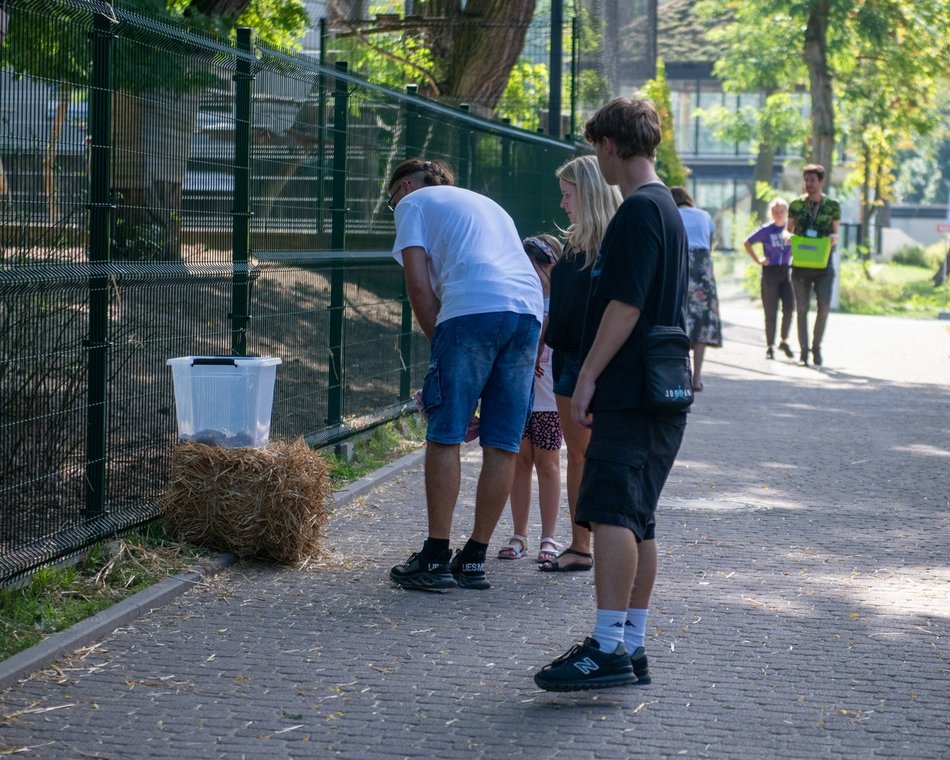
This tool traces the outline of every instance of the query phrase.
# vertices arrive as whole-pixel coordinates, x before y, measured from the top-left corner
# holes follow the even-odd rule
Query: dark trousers
[[[767,342],[767,346],[772,347],[775,343],[777,315],[779,302],[782,307],[782,317],[780,335],[782,342],[786,342],[789,334],[792,319],[795,308],[795,297],[790,276],[790,268],[788,264],[763,267],[762,271],[760,292],[765,316],[765,327]]]
[[[814,289],[817,303],[817,309],[811,347],[816,350],[820,348],[830,307],[832,288],[835,273],[830,265],[824,269],[792,268],[792,281],[796,303],[798,335],[801,352],[805,356],[809,350],[808,319],[811,293]]]

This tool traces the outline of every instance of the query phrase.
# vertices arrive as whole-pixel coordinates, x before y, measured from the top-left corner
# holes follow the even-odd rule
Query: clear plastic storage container
[[[188,441],[227,448],[257,448],[265,446],[269,439],[277,365],[283,360],[273,357],[189,356],[169,359],[166,364],[172,367],[179,441]]]

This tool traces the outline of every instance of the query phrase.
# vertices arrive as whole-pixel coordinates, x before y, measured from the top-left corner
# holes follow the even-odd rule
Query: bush
[[[928,260],[928,252],[923,246],[914,244],[904,246],[897,251],[892,258],[892,263],[922,267],[930,267],[931,265]]]
[[[867,263],[849,256],[844,258],[836,275],[839,281],[839,311],[843,313],[900,316],[929,319],[935,318],[943,307],[943,293],[941,288],[934,287],[930,271],[920,267],[891,263],[879,264],[868,267]],[[751,298],[759,298],[759,267],[751,266],[746,268],[742,281],[743,289]]]
[[[840,279],[840,301],[839,310],[844,313],[903,316],[919,318],[935,318],[941,307],[941,291],[933,286],[929,271],[920,267],[892,263],[875,266],[871,269],[872,279],[868,279],[862,263],[854,261],[844,261],[837,275]]]

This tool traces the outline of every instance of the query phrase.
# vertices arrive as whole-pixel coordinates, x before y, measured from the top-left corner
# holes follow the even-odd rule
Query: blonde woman
[[[567,450],[567,491],[572,533],[571,545],[556,557],[540,563],[539,569],[546,572],[568,572],[589,571],[593,565],[590,530],[573,523],[584,462],[584,453],[590,438],[590,430],[574,421],[571,412],[571,401],[580,367],[581,336],[591,277],[591,268],[609,222],[622,201],[619,189],[606,183],[601,175],[595,155],[586,155],[571,159],[556,171],[562,195],[561,206],[571,223],[563,233],[565,245],[563,254],[551,270],[550,305],[545,341],[553,350],[552,367],[555,397]]]
[[[788,204],[783,198],[776,198],[769,204],[768,213],[773,221],[762,225],[745,239],[744,246],[747,253],[762,269],[760,291],[765,317],[765,328],[767,344],[766,358],[770,360],[775,358],[774,350],[778,307],[781,301],[782,313],[779,348],[789,359],[794,358],[794,354],[787,342],[795,309],[795,300],[790,274],[790,265],[792,257],[789,235],[786,229],[788,218]],[[762,256],[755,251],[754,244],[762,245]]]

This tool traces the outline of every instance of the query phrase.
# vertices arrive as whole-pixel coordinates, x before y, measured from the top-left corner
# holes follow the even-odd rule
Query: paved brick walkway
[[[591,630],[592,577],[541,574],[532,561],[489,562],[492,590],[429,595],[392,588],[386,570],[418,546],[424,527],[422,472],[417,463],[337,514],[330,526],[331,559],[308,572],[244,563],[0,694],[0,754],[20,748],[22,757],[195,758],[457,758],[540,757],[573,758],[947,758],[950,754],[950,488],[950,324],[831,315],[824,353],[829,368],[818,370],[765,360],[759,308],[741,299],[724,300],[726,346],[709,352],[706,386],[690,418],[684,447],[660,507],[661,573],[648,626],[653,685],[571,695],[550,695],[534,688],[533,671]],[[458,539],[469,526],[479,451],[471,446],[465,452],[463,493],[455,525]],[[494,537],[499,545],[511,529],[507,514]]]

